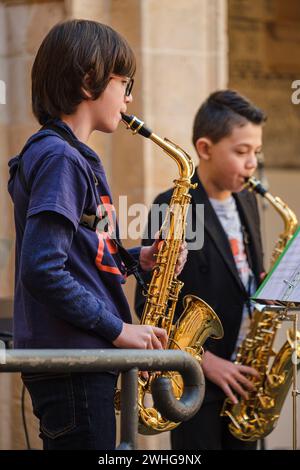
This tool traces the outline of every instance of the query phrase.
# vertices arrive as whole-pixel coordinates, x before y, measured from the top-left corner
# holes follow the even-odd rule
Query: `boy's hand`
[[[260,281],[262,282],[267,275],[268,274],[264,271],[265,272],[261,272],[259,276]]]
[[[123,323],[123,328],[119,336],[113,341],[113,345],[119,348],[147,349],[164,349],[167,347],[168,339],[167,332],[163,329],[155,326],[145,325],[139,325]]]
[[[163,241],[158,239],[150,246],[141,248],[140,258],[140,262],[141,268],[145,271],[149,271],[153,269],[155,265],[156,261],[155,255],[159,252],[160,243]],[[186,262],[188,253],[187,246],[187,242],[182,242],[181,244],[179,253],[175,269],[175,274],[178,275],[180,274]]]
[[[237,404],[238,400],[234,394],[234,391],[238,393],[242,397],[247,400],[248,396],[247,390],[251,391],[255,390],[255,385],[246,377],[248,375],[259,378],[259,373],[254,368],[242,365],[235,364],[230,361],[226,360],[215,355],[208,351],[206,351],[203,356],[203,360],[201,364],[204,373],[206,377],[222,389],[226,396],[230,399],[232,403]]]

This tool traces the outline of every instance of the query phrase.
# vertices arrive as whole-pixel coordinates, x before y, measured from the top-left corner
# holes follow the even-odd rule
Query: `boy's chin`
[[[232,191],[232,192],[237,193],[241,192],[244,188],[245,187],[245,183],[239,183],[241,184],[237,184],[233,190]]]
[[[119,122],[116,123],[103,126],[98,126],[97,130],[101,132],[108,133],[112,133],[116,131],[118,127],[119,123]]]

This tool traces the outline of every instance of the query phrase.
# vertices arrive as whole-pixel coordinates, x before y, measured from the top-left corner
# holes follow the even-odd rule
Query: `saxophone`
[[[283,405],[292,381],[292,355],[294,351],[293,346],[295,340],[291,329],[287,333],[287,340],[276,354],[273,350],[273,346],[277,330],[281,327],[282,321],[277,313],[266,309],[262,311],[255,309],[252,314],[249,331],[237,351],[236,363],[254,367],[259,373],[259,378],[250,377],[257,390],[248,392],[248,400],[241,398],[237,405],[232,404],[228,398],[225,401],[221,415],[230,417],[229,429],[233,436],[240,440],[247,441],[254,441],[266,437],[276,426]],[[253,190],[269,201],[282,218],[284,222],[284,230],[280,235],[272,252],[271,266],[274,264],[297,229],[297,219],[294,213],[279,197],[275,197],[268,192],[258,180],[253,177],[247,180],[245,187],[249,190]],[[269,366],[270,357],[274,357],[273,363]],[[297,350],[297,357],[300,357],[300,346]],[[300,339],[300,333],[297,331],[297,339]]]
[[[148,287],[141,323],[146,325],[157,326],[166,330],[169,338],[168,349],[179,349],[188,352],[201,362],[202,346],[208,337],[221,338],[223,334],[223,329],[219,318],[210,306],[196,296],[188,295],[183,299],[184,311],[174,326],[173,320],[178,297],[183,283],[176,278],[175,268],[181,244],[185,237],[186,216],[190,200],[189,189],[197,187],[189,182],[194,173],[194,164],[191,157],[181,148],[169,140],[161,138],[145,127],[143,122],[133,116],[128,116],[123,114],[122,117],[128,128],[132,130],[134,134],[138,133],[150,139],[164,150],[177,164],[179,172],[179,178],[174,181],[174,188],[168,212],[160,230],[161,241],[150,283]],[[149,435],[172,430],[181,423],[165,419],[149,402],[151,398],[151,385],[159,373],[150,373],[148,380],[139,376],[138,391],[139,423],[139,433]],[[183,383],[180,375],[174,371],[162,374],[170,379],[175,397],[180,398],[183,392]],[[202,401],[204,397],[204,388],[202,394]]]

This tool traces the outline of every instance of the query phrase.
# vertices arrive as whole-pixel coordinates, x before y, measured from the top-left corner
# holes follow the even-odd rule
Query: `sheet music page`
[[[253,296],[252,299],[260,301],[271,300],[271,301],[288,302],[300,302],[300,228],[298,228],[296,232],[275,264],[273,268],[257,291]]]

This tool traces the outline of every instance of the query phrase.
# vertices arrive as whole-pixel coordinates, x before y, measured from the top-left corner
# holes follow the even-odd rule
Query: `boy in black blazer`
[[[176,319],[183,312],[182,299],[186,294],[193,294],[205,300],[218,314],[224,329],[224,337],[220,340],[210,340],[206,342],[202,365],[206,380],[206,390],[204,402],[200,410],[190,421],[183,423],[173,431],[171,437],[173,449],[256,449],[256,443],[247,443],[237,440],[229,433],[227,418],[219,416],[226,395],[235,403],[240,395],[246,399],[248,390],[252,390],[253,384],[248,380],[249,376],[258,374],[252,367],[234,364],[235,352],[240,341],[247,330],[247,323],[251,314],[249,298],[259,284],[263,271],[263,257],[258,208],[255,196],[243,188],[246,179],[254,174],[257,164],[257,155],[262,149],[262,128],[266,118],[263,112],[242,96],[231,89],[212,93],[198,111],[195,117],[193,131],[193,142],[200,161],[191,183],[198,183],[197,188],[190,191],[192,197],[190,211],[192,226],[201,227],[204,231],[204,241],[202,249],[189,249],[188,259],[180,277],[184,284],[176,309]],[[154,204],[168,204],[172,194],[172,189],[156,197]],[[144,300],[138,288],[136,294],[136,311],[141,316]],[[204,205],[204,222],[199,220],[196,208],[198,204]],[[143,244],[151,244],[151,237],[145,237]]]

